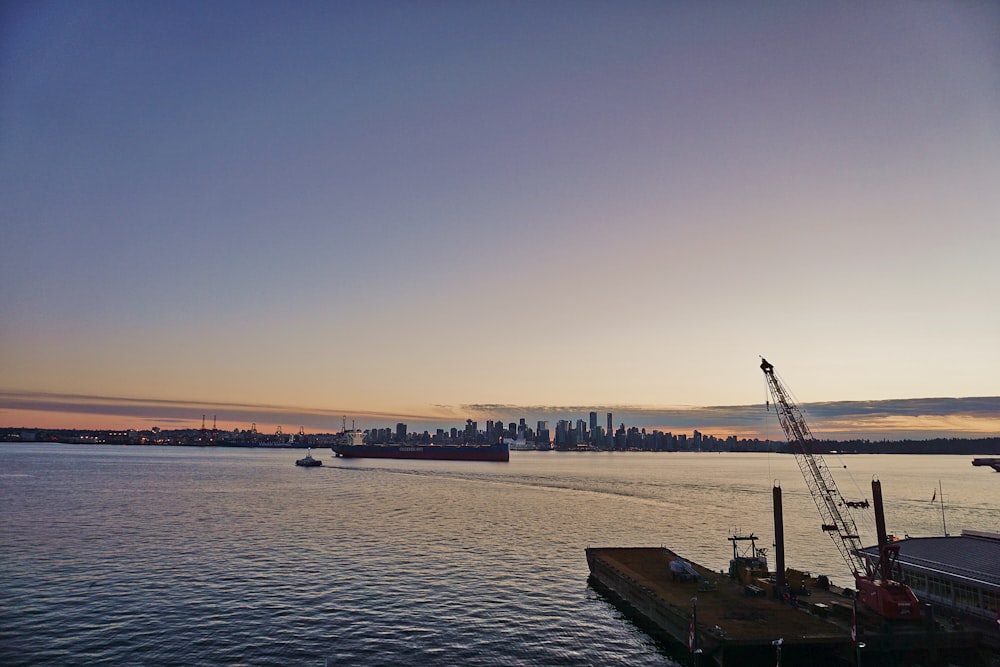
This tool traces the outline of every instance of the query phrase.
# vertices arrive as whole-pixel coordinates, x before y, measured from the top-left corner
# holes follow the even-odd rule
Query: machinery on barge
[[[873,481],[873,488],[879,556],[877,562],[873,564],[864,557],[862,544],[850,509],[867,506],[867,501],[848,501],[843,498],[799,410],[778,378],[771,363],[762,358],[761,366],[781,425],[822,519],[822,530],[830,535],[854,577],[859,601],[885,619],[916,620],[920,619],[920,605],[912,590],[903,583],[893,578],[899,553],[899,546],[889,542],[885,529],[880,486],[877,480]]]

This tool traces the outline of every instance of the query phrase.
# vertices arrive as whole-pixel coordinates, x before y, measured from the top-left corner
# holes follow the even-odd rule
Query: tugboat
[[[317,467],[322,465],[322,460],[314,459],[311,455],[311,448],[305,457],[301,459],[296,460],[296,465],[304,467]]]

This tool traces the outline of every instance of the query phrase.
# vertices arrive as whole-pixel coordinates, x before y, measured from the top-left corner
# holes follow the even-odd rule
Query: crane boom
[[[790,399],[786,391],[774,372],[773,365],[762,359],[761,368],[764,372],[780,423],[793,450],[796,460],[823,521],[822,529],[830,534],[848,567],[856,576],[862,573],[869,574],[866,561],[860,555],[862,545],[855,522],[847,510],[841,511],[844,501],[825,461],[813,445],[814,439],[798,408]]]
[[[762,358],[761,368],[766,378],[771,396],[783,430],[792,448],[796,460],[823,521],[822,529],[830,534],[848,567],[852,570],[860,599],[867,606],[885,618],[915,620],[920,618],[919,603],[911,590],[903,583],[891,579],[891,572],[899,552],[899,546],[886,544],[880,533],[879,543],[879,563],[873,566],[862,555],[862,546],[855,522],[848,511],[848,507],[862,505],[844,500],[821,454],[815,452],[814,439],[800,412],[775,374],[773,365]],[[881,498],[879,489],[877,500],[876,513],[881,514]]]

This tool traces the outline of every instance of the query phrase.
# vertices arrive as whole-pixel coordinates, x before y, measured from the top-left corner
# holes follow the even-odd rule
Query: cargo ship
[[[458,445],[443,445],[431,444],[421,445],[396,443],[394,444],[336,444],[331,447],[336,456],[348,458],[373,458],[478,461],[505,462],[509,461],[509,447],[505,442],[491,445],[464,444]]]
[[[503,441],[493,444],[456,444],[452,445],[436,444],[391,443],[383,444],[364,442],[364,431],[353,428],[349,430],[345,428],[338,436],[337,441],[330,447],[337,457],[352,458],[414,459],[423,460],[485,461],[496,462],[509,462],[509,445]]]

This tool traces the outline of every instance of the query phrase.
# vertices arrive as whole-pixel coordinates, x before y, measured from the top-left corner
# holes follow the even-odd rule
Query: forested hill
[[[847,453],[880,454],[886,453],[895,454],[942,454],[965,455],[993,455],[1000,456],[1000,437],[974,439],[956,438],[939,438],[923,440],[869,440],[863,439],[842,441],[832,440],[818,440],[814,443],[816,448],[813,452],[823,454],[832,452]],[[780,450],[787,451],[787,443]]]

